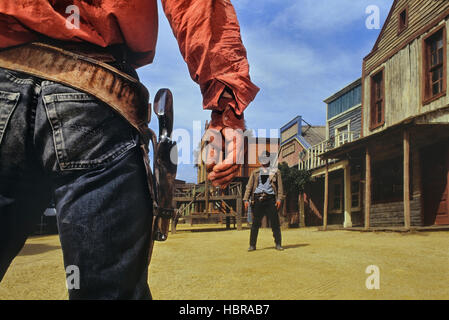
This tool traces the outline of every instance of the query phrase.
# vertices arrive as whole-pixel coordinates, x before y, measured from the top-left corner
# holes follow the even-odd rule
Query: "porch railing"
[[[299,170],[310,170],[315,169],[321,167],[325,165],[325,161],[321,159],[320,155],[328,151],[339,147],[343,145],[354,141],[360,138],[360,133],[358,132],[344,131],[331,138],[313,146],[307,150],[303,150],[300,155],[299,166]]]

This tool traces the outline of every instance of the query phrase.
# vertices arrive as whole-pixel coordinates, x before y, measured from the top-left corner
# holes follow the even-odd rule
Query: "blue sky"
[[[380,26],[382,26],[394,0],[231,0],[236,10],[240,23],[243,42],[247,50],[252,81],[262,89],[245,113],[247,128],[262,129],[279,128],[299,114],[308,122],[315,125],[324,125],[326,117],[324,100],[343,87],[361,76],[362,59],[370,52],[379,34],[380,29],[368,29],[365,24],[367,17],[366,8],[371,5],[376,5],[380,10]],[[192,81],[159,1],[159,34],[155,60],[152,65],[146,66],[138,70],[141,80],[150,90],[153,98],[158,88],[167,87],[171,89],[174,96],[175,118],[175,127],[192,132],[192,121],[201,121],[202,125],[210,118],[210,111],[202,111],[202,99],[198,85]],[[192,182],[196,182],[196,172],[192,165],[180,165],[178,169],[178,178]],[[151,128],[157,128],[156,120],[154,116]]]

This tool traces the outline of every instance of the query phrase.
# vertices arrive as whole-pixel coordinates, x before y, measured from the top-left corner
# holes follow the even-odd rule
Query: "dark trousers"
[[[267,216],[270,222],[275,242],[276,245],[281,245],[281,238],[280,223],[279,218],[275,204],[274,198],[263,201],[255,201],[253,209],[253,222],[251,227],[250,240],[250,246],[256,246],[259,229],[261,227],[261,223],[264,216]]]
[[[147,283],[148,271],[148,257],[152,218],[152,204],[147,185],[145,168],[139,146],[138,136],[132,127],[108,107],[93,97],[69,87],[16,72],[0,69],[0,282],[14,258],[20,251],[29,235],[35,230],[40,218],[53,195],[56,203],[58,229],[67,276],[73,276],[74,266],[79,270],[79,286],[69,286],[69,299],[147,299],[152,297]]]

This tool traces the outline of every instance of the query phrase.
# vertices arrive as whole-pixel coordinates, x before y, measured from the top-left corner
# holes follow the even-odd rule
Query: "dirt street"
[[[315,228],[283,230],[283,243],[286,250],[282,252],[275,251],[270,229],[260,231],[257,251],[247,253],[249,230],[239,231],[196,232],[182,231],[170,237],[166,243],[157,243],[150,270],[149,282],[155,299],[384,299],[449,299],[449,232],[405,233],[366,233],[346,231],[319,231]],[[66,299],[65,276],[58,236],[31,237],[19,256],[14,261],[0,286],[0,299]],[[377,266],[380,272],[379,289],[367,290],[366,279],[371,276],[365,272],[369,265]]]

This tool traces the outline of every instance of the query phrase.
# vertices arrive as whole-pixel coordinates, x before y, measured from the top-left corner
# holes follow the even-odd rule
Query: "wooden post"
[[[207,177],[206,176],[205,183],[205,214],[208,215],[209,215],[209,181]]]
[[[304,196],[305,198],[305,193],[300,193],[299,210],[300,208],[300,227],[305,227],[305,203]]]
[[[328,161],[326,158],[325,171],[325,187],[324,202],[324,206],[323,229],[324,231],[327,230],[328,212],[328,196],[329,178],[329,174]]]
[[[352,227],[351,206],[352,203],[351,198],[351,180],[350,169],[349,164],[344,167],[344,228],[350,228]]]
[[[239,195],[236,201],[237,211],[237,215],[236,219],[237,225],[237,230],[242,230],[242,199],[241,195]]]
[[[171,234],[176,234],[176,225],[175,220],[176,220],[174,216],[171,220]],[[174,208],[178,208],[179,209],[175,209],[175,215],[176,217],[178,213],[177,211],[181,209],[177,207],[179,206],[178,205],[176,201],[174,201]]]
[[[366,159],[365,168],[365,229],[369,229],[370,227],[370,220],[371,198],[371,157],[369,147],[368,145],[366,148],[366,152],[365,161]]]
[[[403,161],[404,159],[403,166],[404,171],[403,174],[403,194],[404,200],[403,198],[404,204],[404,226],[406,229],[410,229],[411,220],[410,215],[410,154],[409,131],[406,129],[404,130],[403,143],[404,150],[403,155]]]
[[[171,234],[176,234],[176,226],[175,219],[172,219],[171,222]]]

